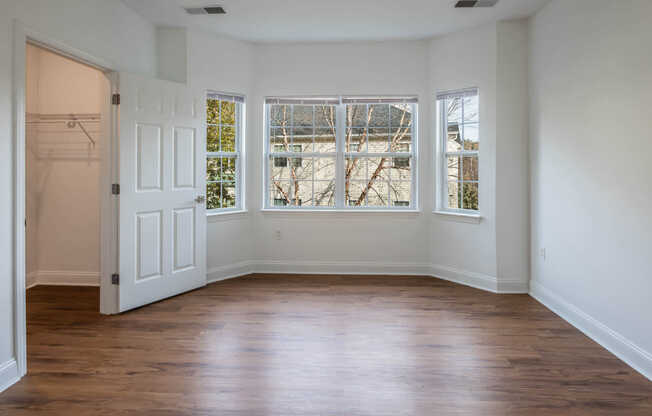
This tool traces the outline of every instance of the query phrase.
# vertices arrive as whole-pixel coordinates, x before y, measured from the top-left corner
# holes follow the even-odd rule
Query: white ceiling
[[[160,25],[182,26],[193,27],[239,39],[260,42],[279,42],[412,39],[423,39],[472,27],[498,20],[530,16],[550,0],[501,0],[492,8],[454,9],[455,0],[205,0],[121,0],[128,6],[149,20]],[[226,15],[188,16],[181,6],[203,6],[221,4],[227,11]]]

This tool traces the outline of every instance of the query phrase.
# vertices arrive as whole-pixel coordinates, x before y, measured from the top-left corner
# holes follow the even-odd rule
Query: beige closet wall
[[[35,279],[68,283],[97,278],[99,274],[99,160],[100,150],[103,145],[98,123],[83,123],[97,144],[93,147],[79,127],[68,128],[64,122],[52,123],[29,124],[26,140],[27,150],[27,262],[28,284],[33,283]],[[28,119],[36,120],[41,116],[64,114],[100,114],[102,109],[101,101],[104,76],[98,71],[45,50],[29,45],[27,55],[27,105]]]

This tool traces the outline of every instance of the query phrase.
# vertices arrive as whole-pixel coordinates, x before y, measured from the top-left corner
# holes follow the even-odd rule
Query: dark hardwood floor
[[[222,282],[118,316],[100,316],[97,311],[99,293],[96,288],[37,287],[28,291],[28,376],[0,395],[0,415],[338,415],[437,415],[652,415],[652,383],[528,296],[524,295],[496,295],[432,278],[255,275]]]

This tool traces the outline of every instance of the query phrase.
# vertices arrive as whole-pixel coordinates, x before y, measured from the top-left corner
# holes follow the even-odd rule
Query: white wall
[[[534,295],[542,299],[652,379],[652,304],[650,296],[652,292],[652,217],[649,210],[652,205],[652,120],[650,113],[652,62],[649,46],[652,42],[652,2],[645,0],[577,0],[551,2],[533,18],[530,33],[531,145],[532,287]],[[538,255],[543,247],[546,251],[546,259]]]
[[[527,291],[529,280],[529,244],[530,240],[529,225],[528,103],[528,81],[527,77],[528,59],[528,21],[523,19],[497,23],[496,146],[496,248],[498,285],[504,289],[514,288]]]
[[[60,0],[56,2],[45,0],[0,0],[0,82],[0,367],[14,358],[13,308],[14,296],[13,275],[14,265],[13,236],[14,232],[13,167],[12,112],[13,20],[18,19],[38,32],[54,37],[59,41],[115,64],[115,68],[154,75],[156,68],[154,27],[129,9],[120,2],[97,0]]]
[[[255,107],[253,99],[254,69],[254,48],[252,44],[198,31],[189,31],[187,35],[188,43],[189,81],[190,87],[246,95],[246,125],[243,149],[247,158],[246,166],[251,170],[258,161],[253,152],[248,152],[249,147],[254,144],[257,139],[254,133],[256,120],[252,115]],[[226,216],[213,216],[208,219],[207,245],[208,261],[207,267],[209,280],[219,279],[238,272],[238,265],[251,260],[253,256],[253,242],[256,236],[251,227],[251,213],[257,209],[252,197],[256,195],[256,189],[252,186],[244,189],[244,204],[251,212],[244,214],[230,214]],[[244,171],[244,175],[247,179],[250,171]]]
[[[447,215],[435,214],[431,217],[429,237],[429,257],[435,275],[460,281],[488,289],[506,292],[526,292],[529,276],[528,240],[529,236],[527,217],[528,196],[527,129],[527,24],[525,19],[491,24],[431,40],[429,50],[429,86],[433,101],[437,92],[474,87],[478,87],[480,108],[479,201],[480,222],[463,221]],[[435,125],[434,114],[430,120]]]
[[[367,95],[380,94],[418,94],[419,100],[419,136],[422,207],[430,208],[430,199],[428,190],[432,188],[429,172],[430,137],[428,131],[429,99],[426,74],[427,58],[427,41],[409,42],[376,42],[303,44],[262,44],[256,46],[255,57],[256,79],[254,100],[250,100],[249,115],[258,121],[249,150],[254,156],[251,170],[250,185],[255,191],[251,197],[252,206],[255,210],[254,227],[257,233],[255,244],[255,260],[263,265],[263,270],[334,272],[421,272],[427,261],[427,238],[428,215],[424,214],[334,213],[262,213],[258,211],[262,205],[263,145],[263,97],[276,95],[355,94]],[[273,236],[276,230],[281,230],[281,240],[277,241]],[[391,265],[401,265],[397,269],[392,270]]]
[[[433,215],[430,225],[430,260],[433,265],[456,269],[465,274],[476,273],[488,279],[496,280],[497,273],[496,256],[496,224],[495,205],[496,175],[495,171],[496,155],[496,97],[497,33],[495,23],[482,27],[434,39],[430,42],[429,57],[429,85],[432,94],[442,91],[473,87],[479,88],[480,143],[479,168],[480,181],[479,190],[479,206],[482,219],[479,224],[456,222],[445,216]]]

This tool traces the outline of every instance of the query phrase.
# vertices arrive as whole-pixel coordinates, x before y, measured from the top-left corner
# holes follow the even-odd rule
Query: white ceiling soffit
[[[498,20],[531,16],[550,0],[501,0],[492,8],[453,8],[457,0],[220,0],[215,1],[187,0],[121,0],[128,6],[153,23],[162,25],[191,27],[239,39],[257,42],[286,42],[423,39],[457,31]],[[226,11],[226,15],[188,15],[183,8],[207,6],[222,5]]]

